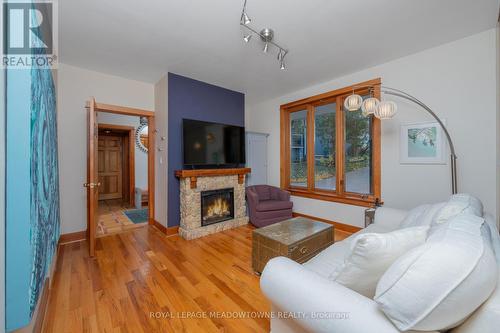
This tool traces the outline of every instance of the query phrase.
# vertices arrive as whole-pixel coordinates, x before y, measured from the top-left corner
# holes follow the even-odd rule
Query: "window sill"
[[[340,203],[358,206],[365,207],[375,207],[376,198],[372,196],[368,196],[364,198],[360,195],[354,195],[345,194],[341,196],[335,193],[329,193],[321,191],[310,191],[306,189],[290,188],[285,189],[290,192],[293,196],[303,197],[307,198]],[[380,200],[378,204],[383,204]]]

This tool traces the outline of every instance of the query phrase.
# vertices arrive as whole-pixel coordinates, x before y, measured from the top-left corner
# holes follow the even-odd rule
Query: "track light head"
[[[283,50],[281,49],[280,48],[277,56],[277,60],[279,61],[282,61],[283,57]]]
[[[263,49],[263,52],[266,53],[268,52],[268,47],[269,49],[268,43],[266,42]]]
[[[247,43],[251,40],[252,36],[253,35],[248,34],[250,35],[245,35],[243,39],[245,42],[246,43]]]
[[[246,12],[243,12],[242,16],[241,21],[244,25],[248,25],[251,21],[250,17],[248,16]]]

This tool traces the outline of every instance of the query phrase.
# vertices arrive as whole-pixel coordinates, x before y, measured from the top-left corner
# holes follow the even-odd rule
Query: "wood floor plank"
[[[147,226],[99,238],[96,243],[96,258],[88,257],[88,244],[84,241],[62,245],[59,250],[58,260],[43,329],[45,333],[76,332],[132,332],[136,333],[163,332],[269,332],[269,319],[247,314],[257,312],[264,314],[270,311],[270,305],[260,291],[259,278],[253,271],[251,265],[252,227],[248,225],[187,242],[177,235],[167,237],[155,228]],[[346,233],[334,232],[337,241],[350,235]],[[242,318],[231,318],[237,311]]]

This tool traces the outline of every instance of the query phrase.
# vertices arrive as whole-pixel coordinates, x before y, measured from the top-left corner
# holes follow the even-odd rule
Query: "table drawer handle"
[[[301,250],[299,250],[301,254],[305,254],[309,251],[308,250],[306,246],[303,247],[299,249]]]

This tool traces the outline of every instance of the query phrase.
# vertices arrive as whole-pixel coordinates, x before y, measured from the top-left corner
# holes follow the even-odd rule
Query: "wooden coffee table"
[[[257,229],[253,230],[252,251],[252,264],[254,271],[260,274],[269,260],[278,256],[285,256],[299,263],[305,262],[320,252],[327,247],[334,243],[333,233],[334,229],[332,225],[302,217],[297,217]]]

